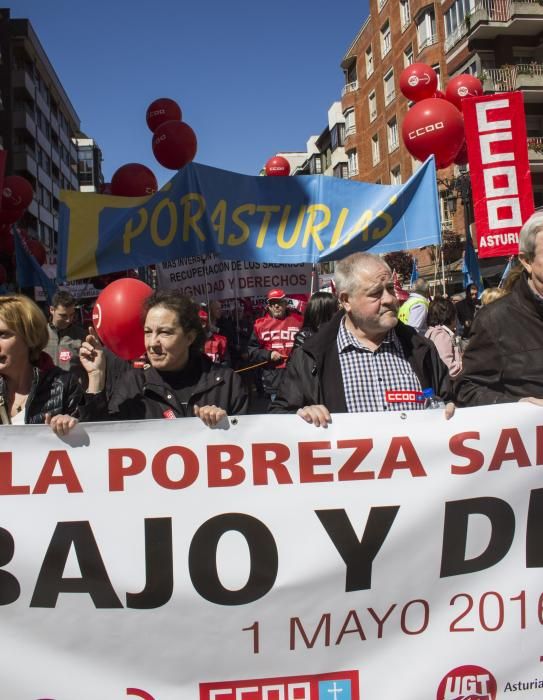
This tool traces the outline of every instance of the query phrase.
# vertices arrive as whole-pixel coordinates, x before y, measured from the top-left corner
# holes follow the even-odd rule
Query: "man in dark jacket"
[[[444,401],[450,400],[452,396],[448,372],[441,360],[434,345],[411,328],[399,322],[397,317],[398,301],[395,296],[391,270],[380,257],[367,253],[356,253],[336,264],[335,279],[339,298],[343,309],[292,355],[271,410],[278,413],[295,412],[308,422],[324,427],[331,421],[330,412],[352,412],[419,409],[425,406],[423,391],[428,390]],[[454,403],[446,406],[446,418],[454,413]]]
[[[87,375],[80,362],[79,355],[79,350],[87,334],[86,330],[74,323],[75,311],[75,299],[69,292],[61,290],[54,294],[49,310],[50,314],[50,320],[48,325],[49,339],[45,351],[52,359],[54,364],[64,370],[72,373],[86,389],[87,384]]]
[[[468,346],[463,358],[463,370],[457,381],[456,390],[459,406],[474,406],[511,402],[527,398],[543,405],[543,212],[537,212],[524,224],[519,237],[519,259],[525,270],[510,294],[484,307],[477,313]]]
[[[480,304],[478,300],[478,290],[477,285],[470,283],[465,287],[465,298],[455,304],[458,321],[461,329],[461,336],[463,340],[467,341],[471,334],[471,330],[475,315],[480,307]]]

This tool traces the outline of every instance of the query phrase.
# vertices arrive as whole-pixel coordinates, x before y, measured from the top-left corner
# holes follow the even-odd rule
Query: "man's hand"
[[[221,420],[227,416],[227,414],[225,410],[214,405],[199,406],[195,404],[194,409],[194,415],[202,420],[207,427],[215,427]]]
[[[450,420],[454,415],[455,411],[455,404],[453,402],[449,402],[445,405],[444,414],[446,420]]]
[[[49,412],[45,416],[45,424],[49,425],[55,434],[59,436],[66,436],[74,426],[79,422],[77,418],[64,414],[52,416]]]
[[[543,398],[531,397],[520,398],[519,402],[528,402],[538,406],[543,406]]]
[[[270,360],[273,362],[279,362],[283,360],[284,359],[282,355],[277,351],[273,350],[272,352],[271,350]]]
[[[328,424],[332,422],[331,416],[325,405],[310,405],[297,410],[297,414],[305,421],[319,427],[327,428]]]
[[[79,356],[81,364],[88,374],[89,380],[88,393],[98,393],[103,390],[105,382],[106,359],[104,353],[102,345],[94,328],[89,326],[89,333],[80,347]]]

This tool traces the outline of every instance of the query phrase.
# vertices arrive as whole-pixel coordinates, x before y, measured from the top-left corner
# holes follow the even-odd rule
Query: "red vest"
[[[274,319],[267,313],[262,317],[257,319],[254,324],[254,332],[261,346],[265,349],[271,351],[276,351],[285,357],[285,361],[274,365],[277,368],[284,368],[286,364],[286,360],[291,353],[295,336],[302,326],[303,318],[297,313],[288,312],[285,318],[281,319]]]

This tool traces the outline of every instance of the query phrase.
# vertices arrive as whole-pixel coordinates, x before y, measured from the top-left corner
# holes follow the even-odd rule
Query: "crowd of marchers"
[[[76,302],[68,292],[57,292],[46,314],[29,298],[23,295],[0,296],[0,423],[7,425],[47,423],[58,435],[65,435],[80,421],[90,421],[198,417],[209,427],[219,426],[229,417],[253,412],[294,413],[317,427],[327,427],[334,413],[420,410],[442,404],[446,420],[453,416],[455,408],[522,401],[543,404],[543,212],[534,213],[520,231],[518,266],[501,289],[487,289],[479,300],[476,285],[469,285],[464,299],[456,302],[442,295],[430,299],[426,281],[419,279],[403,305],[396,298],[392,272],[382,258],[367,252],[355,253],[335,264],[335,293],[320,291],[310,297],[303,316],[294,309],[283,289],[269,289],[263,313],[255,320],[249,311],[233,321],[215,300],[200,306],[184,295],[159,291],[148,297],[141,312],[146,354],[132,362],[121,360],[103,346],[95,332],[75,324]]]

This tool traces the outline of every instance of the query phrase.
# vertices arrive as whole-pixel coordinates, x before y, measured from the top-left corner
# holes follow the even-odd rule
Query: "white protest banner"
[[[81,280],[65,282],[57,285],[58,290],[67,291],[77,300],[82,299],[96,298],[99,294],[101,290],[97,289],[93,284],[91,279]],[[49,278],[53,280],[56,278],[57,270],[57,265],[49,263],[42,266],[42,268]],[[34,291],[36,301],[46,301],[46,296],[41,286],[35,286]]]
[[[517,691],[522,698],[540,698],[543,687],[543,536],[543,412],[530,404],[459,410],[450,422],[439,411],[336,415],[328,429],[317,429],[295,416],[249,416],[232,419],[228,429],[208,429],[196,419],[80,425],[61,441],[45,426],[3,426],[0,456],[0,659],[1,697],[10,700],[120,700],[127,697],[148,700],[454,700],[495,700]]]
[[[198,303],[205,302],[209,299],[219,300],[249,297],[264,297],[270,288],[282,287],[287,294],[306,294],[310,293],[312,265],[308,264],[281,264],[223,260],[216,256],[210,255],[205,257],[180,258],[158,264],[156,269],[159,289],[179,291],[191,297]]]

